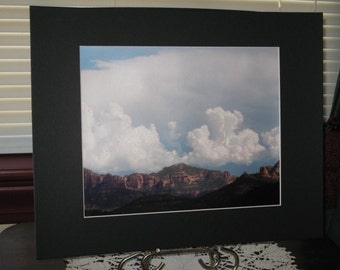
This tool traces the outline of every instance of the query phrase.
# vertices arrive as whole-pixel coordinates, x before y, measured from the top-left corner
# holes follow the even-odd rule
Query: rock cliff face
[[[137,204],[146,204],[152,208],[155,204],[166,208],[167,202],[172,201],[173,206],[175,201],[179,208],[189,204],[195,209],[195,204],[200,205],[205,205],[200,198],[207,198],[206,201],[214,201],[213,205],[218,204],[218,200],[215,202],[214,196],[220,197],[228,193],[228,201],[236,194],[245,194],[256,187],[260,186],[264,183],[278,183],[279,179],[279,162],[272,167],[271,166],[261,167],[258,173],[249,175],[245,174],[239,177],[234,176],[227,172],[204,169],[186,165],[182,163],[163,168],[160,172],[148,174],[135,173],[122,177],[117,175],[105,174],[98,174],[88,169],[84,169],[84,180],[85,208],[89,211],[114,211],[114,209],[126,208],[129,204],[131,209],[137,207]],[[153,202],[151,207],[150,205],[151,200]]]
[[[226,184],[229,184],[234,181],[236,177],[227,172],[215,171],[193,167],[182,163],[167,167],[156,173],[147,174],[139,173],[134,173],[123,177],[109,174],[98,174],[88,169],[84,169],[84,183],[85,191],[98,188],[100,186],[110,187],[110,189],[114,189],[118,188],[137,191],[150,192],[157,190],[158,193],[163,190],[167,192],[176,193],[181,192],[176,189],[182,189],[186,187],[192,189],[197,188],[201,188],[201,191],[215,189]]]
[[[260,170],[259,174],[264,177],[269,178],[276,180],[279,180],[280,176],[280,165],[279,161],[272,167],[273,166],[269,166],[261,167]]]

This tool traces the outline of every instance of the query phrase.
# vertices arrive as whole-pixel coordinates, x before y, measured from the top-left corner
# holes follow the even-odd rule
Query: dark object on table
[[[310,270],[318,269],[327,270],[340,269],[340,248],[335,245],[332,241],[327,238],[321,239],[299,240],[289,241],[284,241],[278,242],[279,246],[285,247],[295,258],[295,262],[297,266],[297,269]]]

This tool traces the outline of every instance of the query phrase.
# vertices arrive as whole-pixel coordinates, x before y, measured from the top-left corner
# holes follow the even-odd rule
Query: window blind
[[[32,153],[31,100],[30,55],[29,5],[42,6],[81,7],[168,7],[191,8],[225,9],[259,11],[290,12],[324,12],[324,24],[323,77],[324,81],[323,86],[323,103],[324,111],[323,116],[326,121],[331,109],[336,81],[340,65],[340,2],[323,0],[248,0],[94,0],[0,0],[0,154],[13,153]]]

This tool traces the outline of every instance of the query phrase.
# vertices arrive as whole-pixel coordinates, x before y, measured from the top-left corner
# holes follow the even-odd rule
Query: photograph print
[[[171,47],[115,46],[80,46],[83,189],[84,218],[124,215],[139,215],[185,211],[213,211],[237,208],[268,207],[277,207],[281,205],[280,150],[280,68],[279,47]]]

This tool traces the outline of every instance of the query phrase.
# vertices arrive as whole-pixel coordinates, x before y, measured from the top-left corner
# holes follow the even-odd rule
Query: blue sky
[[[99,172],[108,172],[118,174],[135,171],[142,172],[153,172],[176,163],[183,162],[196,166],[214,169],[228,170],[235,174],[245,172],[257,172],[261,165],[273,165],[279,159],[280,143],[279,121],[280,116],[279,85],[279,48],[272,47],[136,47],[80,47],[81,69],[82,123],[84,166]]]
[[[146,56],[158,53],[159,48],[155,47],[131,47],[121,46],[117,47],[117,46],[113,47],[107,46],[80,46],[80,56],[81,54],[80,60],[81,70],[91,70],[101,69],[96,65],[96,61],[100,60],[103,61],[107,61],[124,60],[140,56]]]

